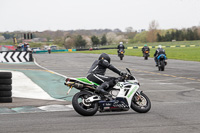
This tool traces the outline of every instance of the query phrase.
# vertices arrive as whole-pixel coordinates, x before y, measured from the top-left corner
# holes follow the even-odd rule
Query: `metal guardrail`
[[[87,49],[89,48],[85,49],[67,49],[55,50],[51,50],[51,52],[67,52],[78,51],[82,51],[95,50],[99,50],[112,49],[118,49],[115,47],[111,47],[109,48],[97,48]],[[33,52],[34,53],[46,53],[49,51],[47,50],[42,50]]]
[[[96,50],[100,50],[113,49],[117,49],[117,47],[111,47],[105,48],[101,48],[95,47],[97,48],[91,48],[87,49],[89,48],[81,49],[67,49],[55,50],[51,50],[51,52],[68,52],[77,51],[81,51]],[[168,48],[183,47],[199,47],[200,45],[173,45],[171,46],[161,46],[164,48]],[[135,46],[131,47],[126,47],[126,49],[141,49],[144,47],[142,46]],[[49,51],[47,50],[42,50],[33,52],[34,53],[45,53]],[[159,46],[149,46],[149,48],[156,48]]]
[[[183,47],[199,47],[200,45],[173,45],[171,46],[161,46],[164,48],[170,48]],[[140,49],[144,47],[142,46],[136,46],[132,47],[127,47],[127,49]],[[149,46],[149,48],[156,48],[159,46]]]

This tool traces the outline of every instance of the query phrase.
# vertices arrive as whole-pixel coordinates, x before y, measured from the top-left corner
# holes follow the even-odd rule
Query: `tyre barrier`
[[[10,72],[0,72],[0,103],[11,103],[12,101],[12,73]]]

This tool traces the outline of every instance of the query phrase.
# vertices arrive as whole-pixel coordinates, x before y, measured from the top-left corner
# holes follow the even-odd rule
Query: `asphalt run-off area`
[[[123,132],[130,133],[156,133],[154,132],[161,133],[199,133],[200,131],[200,85],[200,75],[199,70],[200,66],[200,62],[174,60],[170,59],[167,60],[168,63],[164,71],[158,71],[158,70],[152,57],[145,61],[143,57],[125,56],[123,60],[121,60],[115,55],[110,55],[112,64],[124,72],[125,72],[128,67],[140,83],[140,89],[151,99],[152,107],[148,113],[142,114],[130,110],[127,112],[122,112],[98,113],[91,117],[85,117],[81,116],[74,111],[71,105],[71,99],[77,90],[73,89],[69,95],[66,95],[68,88],[64,84],[66,77],[85,77],[91,65],[100,56],[97,54],[65,53],[61,54],[34,54],[33,57],[35,62],[17,63],[0,63],[0,71],[10,71],[13,75],[13,82],[12,87],[13,99],[13,103],[0,103],[0,132],[3,133],[14,132],[41,133],[70,132],[68,133],[87,132],[106,132],[119,133]],[[118,77],[118,75],[107,69],[106,75]]]

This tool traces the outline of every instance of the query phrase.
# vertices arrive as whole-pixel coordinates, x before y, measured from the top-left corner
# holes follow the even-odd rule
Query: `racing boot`
[[[107,89],[109,86],[110,85],[106,82],[105,82],[103,83],[99,86],[97,87],[95,91],[101,94],[105,95],[110,94],[108,92],[103,89]]]
[[[165,65],[166,67],[167,63],[165,60]]]
[[[156,67],[158,67],[158,63],[156,61]]]

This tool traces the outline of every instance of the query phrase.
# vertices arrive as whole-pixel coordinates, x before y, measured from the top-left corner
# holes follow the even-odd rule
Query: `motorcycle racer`
[[[102,53],[99,57],[99,59],[97,60],[95,60],[90,69],[88,72],[87,79],[89,79],[89,80],[101,85],[96,88],[96,92],[104,94],[107,94],[108,92],[104,90],[115,85],[116,83],[116,79],[117,78],[113,77],[104,76],[107,68],[120,75],[121,76],[126,74],[122,72],[111,64],[110,63],[111,60],[108,54],[104,53]]]
[[[165,50],[163,49],[161,45],[159,45],[157,50],[156,50],[154,55],[154,59],[156,63],[156,66],[158,66],[158,62],[157,57],[162,54],[164,54],[166,56]],[[166,65],[166,62],[165,63]]]
[[[123,42],[120,42],[117,48],[118,50],[118,54],[120,50],[123,50],[125,52],[124,50],[125,48],[123,44]]]
[[[146,43],[142,49],[143,54],[145,51],[150,51],[149,47],[148,47]]]

